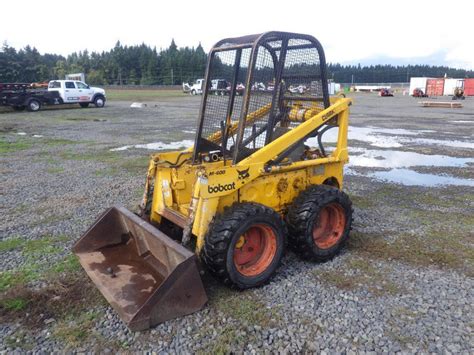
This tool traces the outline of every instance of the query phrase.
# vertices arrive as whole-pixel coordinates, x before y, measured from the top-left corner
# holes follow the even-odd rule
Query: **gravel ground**
[[[408,186],[374,178],[373,172],[397,173],[389,167],[378,167],[373,161],[390,159],[386,155],[349,166],[344,188],[354,202],[355,218],[351,241],[340,256],[324,264],[304,263],[289,251],[275,278],[267,286],[243,292],[228,290],[206,275],[204,279],[210,302],[203,310],[192,315],[167,322],[145,332],[130,332],[74,263],[70,255],[71,246],[105,208],[118,203],[134,210],[141,197],[149,150],[132,147],[138,144],[158,143],[165,144],[192,140],[200,98],[176,95],[159,98],[142,109],[131,109],[127,101],[112,101],[103,109],[84,109],[44,110],[34,114],[10,112],[0,114],[1,162],[0,248],[2,255],[0,289],[0,351],[50,352],[54,350],[94,351],[219,352],[374,352],[474,353],[473,266],[474,195],[473,178],[474,99],[467,98],[462,109],[419,108],[417,100],[407,97],[381,98],[371,94],[355,95],[351,114],[353,158],[375,150],[381,154],[396,151],[398,155],[388,164],[422,174],[423,184]],[[431,175],[448,177],[448,185],[425,186]],[[403,152],[425,154],[414,162]],[[427,155],[446,156],[426,165]],[[132,145],[125,150],[109,150]]]

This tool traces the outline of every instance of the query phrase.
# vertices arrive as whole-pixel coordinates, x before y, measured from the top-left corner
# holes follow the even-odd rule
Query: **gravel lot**
[[[474,353],[474,252],[474,98],[466,98],[461,109],[422,108],[410,97],[381,98],[373,94],[354,95],[350,133],[351,163],[348,167],[344,189],[351,196],[355,209],[355,221],[349,244],[340,256],[324,264],[304,263],[289,251],[276,277],[267,286],[243,292],[230,291],[205,275],[204,281],[210,299],[207,307],[195,314],[165,323],[145,332],[130,332],[91,284],[70,253],[71,246],[104,209],[114,204],[122,204],[133,210],[141,199],[149,150],[134,146],[152,143],[163,148],[188,144],[193,138],[200,98],[177,94],[147,98],[147,108],[132,109],[128,100],[108,102],[105,108],[43,110],[37,113],[0,112],[0,198],[0,250],[2,254],[0,289],[0,351],[49,352],[55,350],[91,351],[224,352],[351,352],[356,351],[395,352]]]

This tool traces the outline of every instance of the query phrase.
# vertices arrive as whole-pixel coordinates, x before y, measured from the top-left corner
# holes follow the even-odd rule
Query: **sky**
[[[12,47],[21,48],[29,44],[43,53],[69,54],[79,50],[99,51],[111,49],[119,39],[123,45],[147,44],[158,49],[168,47],[173,37],[178,46],[197,46],[200,42],[207,52],[219,39],[274,30],[304,33],[314,35],[323,44],[328,62],[348,64],[418,64],[445,65],[467,69],[474,69],[474,2],[467,0],[444,1],[406,0],[353,1],[255,0],[207,1],[203,0],[187,1],[174,0],[168,1],[136,0],[132,1],[82,0],[77,2],[52,0],[42,2],[40,7],[36,0],[3,1],[0,12],[0,43],[6,42]],[[19,11],[19,6],[23,9],[34,9],[34,11]]]

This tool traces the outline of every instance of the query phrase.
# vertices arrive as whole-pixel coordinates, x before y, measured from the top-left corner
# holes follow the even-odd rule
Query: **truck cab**
[[[48,87],[48,91],[57,91],[62,99],[63,103],[79,103],[81,107],[88,107],[92,102],[97,107],[104,107],[106,99],[105,90],[100,88],[92,87],[81,81],[67,80],[54,80],[49,82]]]
[[[203,93],[203,89],[204,79],[197,79],[193,84],[190,91],[191,95],[200,95]]]

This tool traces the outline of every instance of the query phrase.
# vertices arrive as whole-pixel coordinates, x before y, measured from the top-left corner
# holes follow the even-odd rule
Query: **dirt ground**
[[[264,350],[297,352],[361,350],[383,352],[473,352],[474,198],[474,98],[467,98],[460,109],[421,108],[416,98],[401,96],[381,98],[373,94],[353,94],[354,103],[351,108],[349,144],[351,160],[346,169],[344,189],[354,202],[355,218],[351,239],[342,254],[330,262],[319,264],[303,262],[289,251],[276,277],[267,286],[244,292],[234,292],[205,277],[205,284],[210,300],[205,310],[179,320],[173,320],[145,332],[130,333],[85,276],[69,249],[106,207],[118,204],[136,210],[142,194],[148,157],[154,150],[177,149],[192,145],[201,98],[168,91],[157,93],[147,91],[140,96],[140,92],[114,92],[104,109],[71,107],[33,113],[4,110],[0,114],[0,249],[3,259],[0,265],[0,351],[94,350],[98,351],[147,350],[170,352],[260,352]],[[132,101],[143,101],[147,106],[140,109],[129,108]]]

